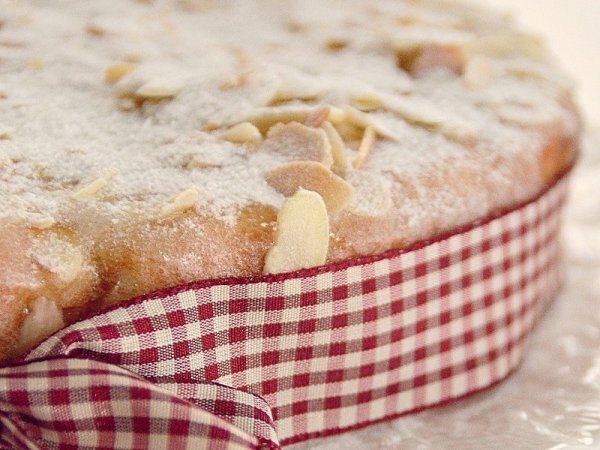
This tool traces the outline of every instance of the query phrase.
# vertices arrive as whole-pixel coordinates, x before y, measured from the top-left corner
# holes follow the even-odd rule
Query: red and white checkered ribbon
[[[9,448],[73,449],[78,448],[223,448],[268,448],[364,426],[459,399],[495,384],[517,367],[523,354],[525,337],[560,285],[559,216],[566,192],[566,176],[550,189],[529,203],[404,251],[396,250],[380,255],[294,273],[248,279],[205,281],[152,294],[81,321],[55,334],[14,365],[0,369],[0,442]]]

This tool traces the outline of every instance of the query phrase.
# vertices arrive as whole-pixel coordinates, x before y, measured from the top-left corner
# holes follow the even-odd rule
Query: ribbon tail
[[[209,383],[177,384],[177,392],[172,392],[167,383],[153,383],[120,367],[94,360],[61,357],[22,363],[0,369],[0,445],[5,443],[13,448],[35,449],[42,448],[86,448],[143,449],[147,448],[171,450],[192,448],[221,449],[280,449],[268,407],[259,397],[225,386]]]

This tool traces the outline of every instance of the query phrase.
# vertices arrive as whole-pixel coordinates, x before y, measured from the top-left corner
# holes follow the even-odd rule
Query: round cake
[[[510,18],[469,6],[432,0],[377,1],[175,0],[101,2],[90,0],[48,2],[0,0],[0,361],[15,356],[58,329],[95,310],[163,288],[198,280],[289,272],[412,245],[535,197],[571,166],[578,149],[580,120],[572,99],[570,80],[554,67],[553,59],[538,38],[520,31]]]

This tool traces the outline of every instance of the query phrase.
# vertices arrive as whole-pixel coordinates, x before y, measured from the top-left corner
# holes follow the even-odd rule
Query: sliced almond
[[[118,170],[113,168],[106,168],[101,171],[101,176],[97,178],[73,194],[71,197],[76,200],[87,200],[93,197],[101,190],[108,185],[108,181],[115,176],[118,172]]]
[[[393,205],[390,184],[383,177],[364,171],[356,170],[348,173],[347,180],[354,189],[353,195],[347,207],[348,211],[358,216],[375,218],[386,216],[390,211]]]
[[[313,106],[303,105],[295,105],[291,106],[281,106],[260,108],[255,111],[245,119],[253,124],[264,134],[268,132],[270,128],[279,123],[284,123],[297,122],[302,123],[312,114],[318,109]],[[328,120],[335,124],[343,122],[346,118],[346,112],[337,107],[329,106],[329,114],[327,117]]]
[[[0,168],[4,167],[8,167],[12,165],[13,163],[12,159],[7,155],[4,151],[0,150]]]
[[[131,53],[124,55],[123,59],[124,61],[132,63],[137,64],[141,63],[144,59],[142,55],[134,53]]]
[[[109,34],[108,30],[107,30],[99,25],[92,23],[90,23],[85,26],[85,30],[89,35],[97,37],[103,37]]]
[[[108,180],[104,177],[99,177],[82,188],[73,194],[71,198],[82,201],[83,200],[87,200],[91,198],[108,184]]]
[[[0,39],[0,47],[17,49],[20,48],[26,48],[28,43],[22,40],[18,40],[3,38],[5,39]]]
[[[321,129],[312,128],[296,122],[285,124],[278,124],[272,127],[269,131],[266,138],[261,147],[261,151],[271,152],[286,155],[292,160],[301,161],[316,161],[328,168],[333,164],[333,157],[331,151],[331,146],[325,132]]]
[[[333,160],[332,169],[334,172],[340,175],[345,175],[350,166],[346,154],[346,147],[343,140],[334,126],[328,120],[322,124],[322,128],[326,133],[331,146],[331,152]]]
[[[105,168],[100,171],[101,175],[107,180],[109,180],[116,176],[119,172],[118,169],[111,167],[107,168]]]
[[[28,313],[22,323],[17,344],[18,351],[25,351],[52,334],[65,326],[65,324],[61,310],[54,302],[43,297],[40,297],[30,303],[28,307]]]
[[[442,124],[446,119],[434,106],[419,99],[403,97],[388,97],[384,99],[385,108],[394,113],[406,121],[415,125],[427,127],[436,127]]]
[[[360,126],[355,125],[349,122],[345,122],[336,126],[336,130],[345,143],[348,148],[357,148],[364,133],[364,128]]]
[[[349,41],[345,39],[341,38],[337,38],[333,37],[334,38],[329,38],[325,41],[324,46],[324,48],[330,51],[334,52],[338,52],[348,47],[349,43]]]
[[[538,60],[544,59],[547,53],[542,40],[536,36],[520,33],[500,33],[496,34],[492,34],[479,37],[465,44],[465,49],[469,52],[475,54],[482,54],[490,56],[502,57],[506,57],[522,55]]]
[[[462,77],[466,86],[473,89],[487,85],[493,78],[495,74],[495,69],[493,61],[488,57],[484,55],[476,55],[468,59]]]
[[[32,256],[33,260],[41,267],[57,277],[61,284],[66,285],[72,283],[87,268],[85,263],[83,251],[80,247],[52,234],[51,236],[35,242],[33,247]]]
[[[12,132],[9,130],[3,129],[5,130],[0,130],[0,140],[8,140],[12,139]]]
[[[409,73],[418,75],[418,74],[436,67],[446,68],[457,74],[461,73],[464,63],[465,55],[464,44],[472,35],[459,32],[456,32],[449,35],[447,31],[442,31],[430,28],[427,34],[423,33],[422,36],[410,36],[406,35],[399,38],[393,38],[390,44],[396,55],[396,63],[399,68]]]
[[[314,109],[314,108],[307,106],[295,106],[291,107],[285,106],[280,107],[266,108],[259,108],[245,119],[255,125],[263,134],[268,132],[270,128],[279,123],[286,124],[292,122],[304,122],[304,121]]]
[[[567,90],[572,90],[576,87],[573,79],[566,75],[555,71],[543,63],[521,59],[505,61],[501,68],[505,74],[521,79],[528,79],[548,81],[558,86]]]
[[[204,160],[200,157],[196,155],[185,165],[186,168],[191,169],[208,169],[222,167],[221,165],[213,162],[209,162]]]
[[[104,78],[107,83],[114,84],[130,73],[136,69],[137,66],[138,65],[130,62],[120,62],[111,65],[105,70],[104,74]]]
[[[55,219],[49,216],[44,216],[36,218],[30,220],[29,223],[31,227],[39,230],[45,230],[50,228],[56,224],[56,223]]]
[[[315,110],[308,115],[304,122],[305,125],[309,127],[316,128],[320,127],[328,118],[330,114],[331,109],[328,105]]]
[[[407,72],[411,72],[413,64],[418,56],[420,47],[422,43],[410,38],[406,38],[393,38],[390,42],[391,47],[396,55],[396,65],[401,69]]]
[[[469,123],[458,119],[453,119],[443,123],[439,130],[440,133],[449,139],[458,142],[465,144],[471,144],[477,139],[477,129]]]
[[[354,160],[353,163],[354,168],[361,168],[366,161],[376,140],[376,131],[372,126],[368,126],[365,130],[364,134],[359,147],[357,155]]]
[[[37,57],[30,59],[29,66],[30,68],[36,70],[40,70],[44,69],[45,65],[44,60],[41,58]]]
[[[411,65],[410,72],[417,75],[431,70],[434,68],[445,68],[457,74],[461,74],[464,67],[465,55],[462,47],[456,44],[433,43],[435,44],[427,44],[420,48],[417,55]]]
[[[158,100],[172,98],[178,94],[182,87],[180,83],[176,81],[168,80],[158,79],[147,82],[137,89],[136,95],[145,99],[149,99]]]
[[[346,121],[352,125],[365,129],[370,126],[376,131],[378,135],[394,141],[398,140],[397,136],[385,126],[377,121],[377,120],[368,114],[357,109],[347,104],[344,108]]]
[[[195,188],[190,188],[178,194],[172,202],[164,206],[161,211],[162,216],[168,216],[177,213],[186,211],[195,207],[199,199],[199,191]]]
[[[262,141],[262,135],[260,131],[256,126],[249,122],[243,122],[232,127],[223,134],[223,139],[230,142],[243,144],[248,143],[256,144]]]
[[[244,71],[221,83],[220,88],[222,90],[229,90],[236,89],[247,86],[250,82],[251,71]]]
[[[325,203],[318,193],[306,190],[300,189],[291,197],[286,200],[278,214],[276,241],[265,257],[265,264],[262,273],[271,274],[289,272],[301,269],[323,265],[326,261],[329,245],[329,220]]]
[[[269,103],[271,105],[275,105],[295,100],[308,101],[313,101],[319,98],[323,93],[323,91],[312,86],[303,86],[299,85],[294,87],[290,86],[280,87]]]
[[[313,101],[322,96],[326,89],[323,83],[312,77],[306,75],[296,70],[279,66],[276,71],[279,82],[276,90],[273,94],[271,99],[268,105],[275,105],[293,101]]]
[[[347,117],[346,111],[342,108],[334,106],[329,105],[330,112],[327,118],[327,120],[333,124],[333,125],[337,125],[342,123],[346,121],[346,117]]]
[[[508,104],[507,104],[497,109],[496,113],[502,122],[509,124],[526,127],[536,127],[549,125],[560,120],[561,112],[558,108],[550,108],[532,107]]]
[[[352,94],[350,97],[351,104],[358,109],[362,111],[373,111],[381,108],[385,105],[382,99],[379,95],[372,93],[366,92],[364,93],[356,94]]]
[[[353,189],[347,182],[319,163],[311,161],[303,161],[301,162],[294,162],[285,164],[269,172],[265,178],[268,184],[276,190],[286,196],[291,196],[299,189],[305,189],[316,192],[322,197],[327,207],[328,212],[333,215],[342,210],[348,203],[352,195]]]
[[[205,132],[211,132],[219,129],[220,127],[217,123],[211,122],[207,122],[202,125],[201,130]]]

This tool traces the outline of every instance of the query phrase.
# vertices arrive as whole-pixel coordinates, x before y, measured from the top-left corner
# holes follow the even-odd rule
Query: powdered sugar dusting
[[[401,45],[423,44],[464,45],[485,35],[506,33],[510,23],[494,15],[432,1],[345,2],[343,9],[338,1],[211,1],[99,2],[90,0],[45,2],[0,0],[0,91],[0,131],[10,130],[10,138],[0,140],[0,216],[36,221],[50,216],[59,222],[78,222],[90,208],[115,223],[133,216],[155,217],[164,205],[189,188],[198,189],[197,212],[234,224],[239,209],[253,202],[280,207],[284,199],[263,180],[266,172],[289,160],[288,152],[261,152],[222,140],[222,130],[278,103],[345,106],[355,94],[368,92],[431,104],[449,128],[461,126],[455,134],[477,137],[467,145],[438,130],[416,125],[389,111],[367,112],[400,137],[399,142],[380,139],[363,169],[389,179],[411,179],[423,190],[420,177],[447,164],[455,167],[481,164],[482,159],[530,151],[532,161],[541,141],[541,134],[531,127],[573,119],[559,102],[567,83],[548,63],[520,58],[499,58],[497,74],[487,85],[473,90],[451,71],[441,67],[414,78],[397,66],[395,53]],[[474,217],[485,212],[490,202],[474,196],[463,200],[457,192],[439,193],[437,203],[408,199],[398,208],[416,224],[423,215],[465,213]],[[116,172],[84,206],[71,197],[80,188],[100,177],[107,168]],[[136,68],[112,86],[103,80],[104,69],[119,61],[130,61]],[[534,181],[515,194],[519,198],[529,195],[540,184]],[[335,50],[324,44],[335,37]],[[503,178],[501,170],[487,176]]]

